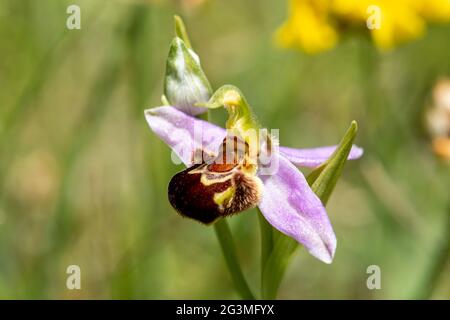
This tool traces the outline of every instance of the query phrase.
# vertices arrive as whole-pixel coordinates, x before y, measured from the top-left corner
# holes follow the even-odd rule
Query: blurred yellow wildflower
[[[445,22],[450,20],[450,0],[416,0],[416,8],[423,17],[428,20],[434,22]]]
[[[372,38],[376,45],[378,47],[382,49],[391,49],[396,45],[420,37],[424,32],[426,27],[425,22],[409,4],[410,0],[399,0],[395,1],[383,0],[378,0],[376,5],[380,8],[380,28],[371,29]]]
[[[278,31],[277,37],[281,46],[288,47],[296,47],[302,49],[308,53],[314,53],[329,49],[335,45],[338,37],[335,29],[328,22],[329,0],[320,0],[316,1],[312,0],[290,0],[290,17]]]
[[[281,46],[299,48],[308,53],[314,53],[333,48],[337,42],[339,32],[343,31],[344,27],[350,25],[368,29],[376,46],[383,50],[390,49],[399,44],[419,37],[424,34],[426,27],[426,22],[446,22],[450,20],[450,0],[322,0],[290,0],[289,8],[289,18],[280,28],[277,33],[277,40]]]

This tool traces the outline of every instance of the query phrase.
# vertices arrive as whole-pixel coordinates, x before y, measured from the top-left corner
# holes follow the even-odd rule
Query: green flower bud
[[[206,111],[206,109],[195,106],[195,103],[208,101],[211,95],[212,91],[211,87],[200,65],[200,61],[198,56],[193,50],[188,48],[184,41],[177,36],[171,43],[169,54],[167,61],[164,85],[164,95],[168,102],[173,106],[191,115],[197,115]]]

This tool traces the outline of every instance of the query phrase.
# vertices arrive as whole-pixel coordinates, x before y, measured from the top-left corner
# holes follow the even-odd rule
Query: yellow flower
[[[422,16],[426,19],[430,21],[437,22],[445,22],[450,21],[450,0],[416,0],[416,8],[420,14]]]
[[[367,24],[368,20],[379,19],[378,25],[370,29],[371,36],[376,46],[381,49],[390,49],[399,44],[419,37],[424,33],[425,27],[425,22],[417,13],[418,2],[423,0],[397,0],[393,1],[389,0],[332,0],[332,13],[340,20],[356,23],[363,28],[368,28]]]
[[[328,0],[322,0],[316,1],[310,0],[290,0],[290,16],[286,22],[279,28],[277,35],[277,39],[280,45],[284,47],[292,47],[301,49],[308,53],[315,53],[329,49],[335,46],[338,36],[336,31],[328,21]]]
[[[277,36],[280,44],[285,47],[295,47],[300,48],[309,53],[316,53],[333,47],[337,43],[339,30],[334,25],[344,26],[352,24],[360,28],[368,29],[376,46],[381,49],[390,49],[399,44],[418,38],[424,34],[427,21],[438,22],[450,21],[450,0],[324,0],[290,0],[290,17],[278,31]],[[369,20],[377,22],[375,26],[368,28]]]
[[[331,9],[332,13],[339,17],[342,20],[349,22],[355,22],[359,23],[366,20],[368,16],[367,13],[367,8],[374,2],[372,1],[362,0],[358,1],[352,0],[331,0]]]
[[[401,0],[394,1],[384,0],[380,0],[378,1],[371,1],[380,8],[380,23],[378,28],[371,30],[371,34],[374,42],[381,49],[390,49],[399,44],[420,37],[424,33],[426,25],[424,20],[417,14],[412,5],[407,4],[415,1]]]

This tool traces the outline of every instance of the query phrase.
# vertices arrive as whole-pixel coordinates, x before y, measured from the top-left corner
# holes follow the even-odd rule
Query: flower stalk
[[[228,224],[226,220],[222,218],[214,223],[214,227],[215,233],[219,242],[229,271],[232,277],[234,285],[241,298],[248,300],[255,300],[255,297],[250,288],[245,278],[241,268],[237,257],[235,244],[232,235],[231,231]]]
[[[275,239],[274,234],[275,231],[271,225],[267,221],[259,209],[257,209],[258,213],[258,217],[260,229],[261,254],[260,262],[261,278],[261,292],[263,287],[264,271],[266,264],[269,259],[273,249]]]

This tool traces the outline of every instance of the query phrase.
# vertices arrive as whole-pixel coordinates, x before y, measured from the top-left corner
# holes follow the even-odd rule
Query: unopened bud
[[[190,115],[197,115],[206,111],[206,109],[195,105],[197,103],[204,103],[208,101],[211,95],[212,91],[211,87],[201,67],[199,57],[193,50],[188,48],[182,39],[176,37],[171,44],[166,66],[166,72],[164,84],[164,95],[168,102],[173,106]]]

